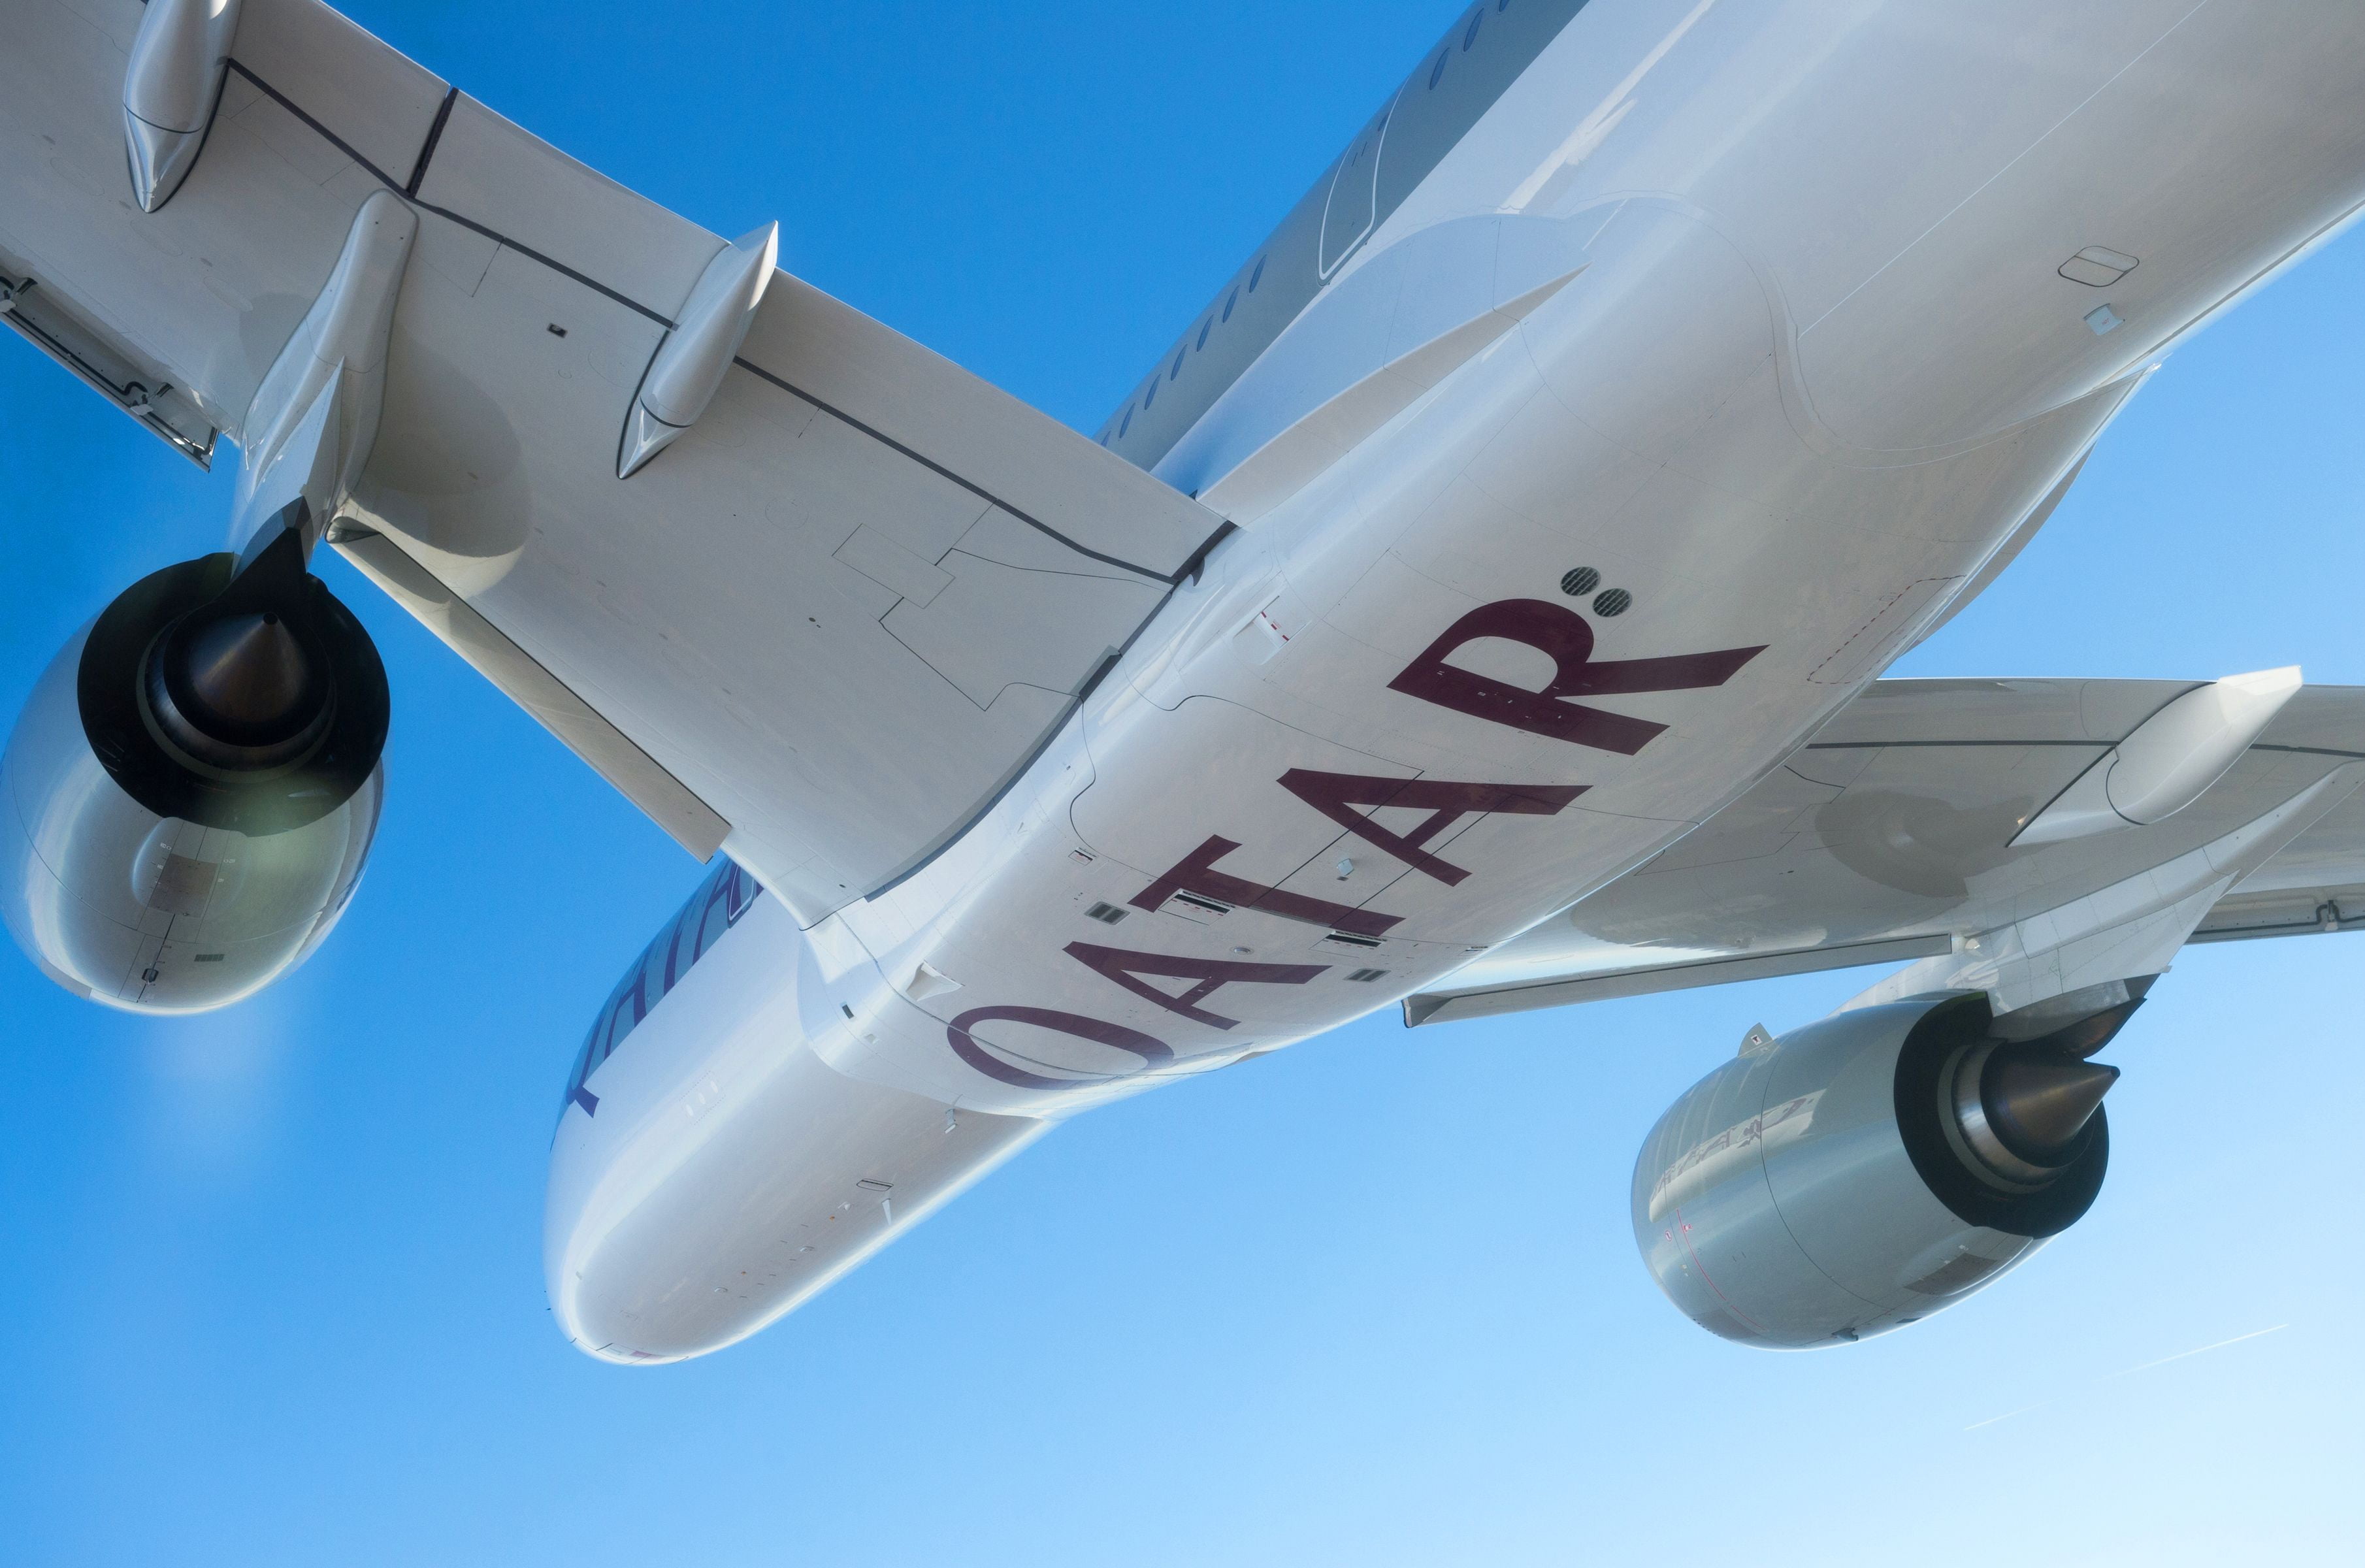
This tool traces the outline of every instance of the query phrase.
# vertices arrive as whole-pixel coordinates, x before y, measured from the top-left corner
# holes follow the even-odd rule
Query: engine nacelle
[[[299,535],[290,530],[244,566],[228,554],[173,566],[135,584],[66,646],[38,683],[0,760],[0,912],[19,945],[61,986],[114,1006],[154,1014],[206,1011],[250,995],[303,960],[333,926],[359,877],[380,811],[388,704],[385,670],[359,622],[304,569]]]
[[[1930,1316],[1991,1282],[2083,1215],[2099,1192],[2107,1161],[2107,1126],[2099,1103],[2118,1072],[2087,1061],[2135,1004],[2036,1040],[2000,1039],[1983,995],[1954,995],[1846,1011],[1769,1042],[1763,1036],[1683,1096],[1655,1126],[1638,1159],[1632,1193],[1632,1223],[1646,1266],[1671,1301],[1696,1322],[1724,1338],[1765,1348],[1807,1349],[1858,1339]]]

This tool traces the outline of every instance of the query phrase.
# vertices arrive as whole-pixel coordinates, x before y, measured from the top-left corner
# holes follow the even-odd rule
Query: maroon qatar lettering
[[[1278,780],[1280,786],[1346,829],[1447,886],[1458,885],[1470,872],[1428,851],[1425,846],[1466,815],[1494,813],[1555,815],[1584,791],[1586,786],[1538,786],[1386,778],[1292,768]],[[1374,810],[1395,808],[1428,811],[1432,814],[1407,834],[1386,831],[1358,806]]]
[[[1388,689],[1485,721],[1603,751],[1634,756],[1668,728],[1664,724],[1571,700],[1721,687],[1766,647],[1763,645],[1681,655],[1597,661],[1590,622],[1567,607],[1538,599],[1508,599],[1485,605],[1462,616],[1388,683]],[[1292,767],[1276,781],[1282,788],[1341,827],[1447,887],[1458,886],[1472,874],[1429,847],[1468,817],[1493,814],[1557,816],[1588,788],[1381,777]],[[960,1014],[947,1028],[951,1048],[963,1063],[996,1081],[1029,1091],[1066,1092],[1171,1065],[1176,1055],[1164,1042],[1128,1026],[1054,1009],[989,1005]],[[1195,1024],[1227,1031],[1240,1023],[1205,1005],[1224,987],[1236,984],[1305,985],[1330,970],[1328,966],[1272,964],[1180,957],[1070,941],[1064,952],[1130,992]],[[1216,866],[1241,844],[1215,834],[1128,902],[1133,907],[1156,913],[1179,893],[1362,936],[1383,937],[1403,918],[1259,883]],[[1138,1057],[1139,1068],[1104,1078],[1054,1077],[1030,1070],[981,1043],[972,1031],[992,1021],[1007,1021],[1063,1034]],[[1457,667],[1450,659],[1469,644],[1492,638],[1523,644],[1552,659],[1553,675],[1539,691]],[[1401,834],[1381,825],[1373,813],[1395,809],[1427,812],[1428,817]],[[1194,981],[1180,991],[1161,991],[1151,980]]]
[[[1480,719],[1599,750],[1633,756],[1666,729],[1664,724],[1565,700],[1579,697],[1636,694],[1721,687],[1765,645],[1692,655],[1625,660],[1594,660],[1595,633],[1584,617],[1563,606],[1537,599],[1511,599],[1481,606],[1460,618],[1389,683],[1389,689]],[[1535,648],[1554,661],[1554,676],[1541,691],[1532,690],[1474,673],[1447,662],[1461,648],[1485,639],[1503,639]]]
[[[1215,1013],[1199,1005],[1225,986],[1234,984],[1305,985],[1327,971],[1327,966],[1260,963],[1168,956],[1073,941],[1065,947],[1066,953],[1129,991],[1185,1018],[1222,1030],[1236,1028],[1239,1021]],[[1143,976],[1197,980],[1197,984],[1179,994],[1160,991],[1144,980]]]

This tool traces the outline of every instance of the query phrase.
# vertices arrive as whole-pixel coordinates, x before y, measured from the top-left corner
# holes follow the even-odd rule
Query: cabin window
[[[1441,51],[1429,77],[1428,87],[1433,91],[1439,84],[1451,52],[1450,50]]]
[[[1197,337],[1195,347],[1200,351],[1205,351],[1215,320],[1211,317],[1203,326]]]
[[[1483,6],[1474,9],[1463,37],[1462,47],[1465,52],[1473,47],[1479,33],[1484,15]]]
[[[1227,298],[1222,311],[1221,319],[1226,322],[1229,320],[1239,297],[1240,290],[1237,286]]]
[[[1255,292],[1265,269],[1266,258],[1260,257],[1248,286],[1250,293]]]
[[[1179,347],[1170,371],[1169,380],[1177,378],[1189,351],[1187,344]]]

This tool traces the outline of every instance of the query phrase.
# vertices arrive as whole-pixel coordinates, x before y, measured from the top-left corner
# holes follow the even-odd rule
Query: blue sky
[[[276,991],[207,1020],[147,1024],[73,1002],[0,947],[0,1562],[11,1564],[1540,1563],[1741,1554],[1756,1562],[2348,1562],[2365,1553],[2354,1159],[2364,1073],[2355,936],[2194,950],[2115,1047],[2112,1177],[2090,1218],[2000,1287],[1909,1331],[1841,1352],[1770,1356],[1715,1342],[1669,1310],[1637,1265],[1624,1210],[1632,1152],[1662,1107],[1762,1019],[1778,1030],[1820,1015],[1872,978],[1830,975],[1407,1033],[1390,1016],[1069,1126],[782,1327],[723,1357],[657,1372],[610,1369],[568,1350],[548,1323],[538,1268],[542,1167],[561,1077],[590,1012],[695,879],[697,868],[554,742],[339,564],[329,577],[380,640],[398,697],[387,815],[364,889],[329,946]],[[781,218],[785,265],[1071,423],[1096,423],[1452,17],[1433,2],[809,6],[491,6],[372,1],[349,7],[371,29],[557,144],[723,234]],[[2110,435],[2047,531],[1989,595],[1906,662],[1901,673],[2207,677],[2299,661],[2315,681],[2362,683],[2365,233],[2337,244],[2177,355]],[[11,713],[58,645],[135,575],[219,545],[232,465],[204,478],[13,339],[0,342],[0,521],[13,590],[0,625],[0,713]]]

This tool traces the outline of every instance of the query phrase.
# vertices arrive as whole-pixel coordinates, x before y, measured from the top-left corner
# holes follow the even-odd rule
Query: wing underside
[[[1647,864],[1404,1005],[1414,1025],[1784,975],[1907,961],[1909,977],[1961,978],[2009,1000],[2154,971],[2181,942],[2241,940],[2365,927],[2365,793],[2355,792],[2365,757],[2365,688],[2304,687],[2201,798],[2160,822],[2046,844],[2012,844],[2026,824],[2122,741],[2195,683],[2165,681],[1915,680],[1877,682],[1805,746],[1723,812]]]
[[[159,212],[138,211],[126,178],[121,90],[140,0],[0,0],[10,40],[0,65],[0,278],[16,302],[2,319],[195,461],[209,461],[217,434],[241,440],[262,381],[322,289],[364,201],[391,191],[420,218],[386,352],[384,415],[331,543],[699,855],[729,848],[807,921],[894,880],[958,833],[1022,769],[1222,530],[1216,516],[1059,424],[786,274],[775,274],[719,392],[689,432],[629,481],[616,478],[620,436],[643,378],[723,241],[560,154],[312,0],[245,0],[222,97],[194,172]]]

